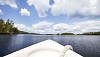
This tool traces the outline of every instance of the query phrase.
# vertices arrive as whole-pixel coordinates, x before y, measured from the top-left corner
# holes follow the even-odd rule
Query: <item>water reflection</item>
[[[8,50],[10,52],[12,52],[18,49],[23,47],[24,41],[24,37],[22,36],[18,37],[18,35],[15,35],[11,37],[10,43],[8,47],[9,47]]]
[[[48,36],[44,35],[39,35],[41,36],[37,35],[25,34],[21,34],[17,35],[0,35],[0,57],[8,54],[21,49],[34,44],[45,40],[50,39],[55,41],[63,45],[72,45],[74,49],[74,51],[84,56],[85,57],[100,57],[100,36],[89,36],[83,35],[77,36],[73,35],[72,37],[72,35],[66,36],[57,36],[51,35],[53,36],[49,35]]]
[[[7,51],[7,49],[10,43],[9,43],[11,40],[11,36],[7,35],[3,36],[5,35],[0,35],[0,57],[4,56],[4,54],[8,54],[8,53],[4,51]]]

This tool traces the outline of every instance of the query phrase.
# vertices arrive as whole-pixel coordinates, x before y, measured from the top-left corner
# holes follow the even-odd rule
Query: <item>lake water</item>
[[[100,57],[100,36],[92,35],[72,35],[62,36],[58,35],[60,36],[54,35],[39,35],[25,34],[19,34],[17,35],[0,35],[0,57],[2,57],[6,55],[21,49],[29,46],[42,41],[49,39],[53,40],[63,45],[72,45],[75,52],[76,52],[85,57]]]

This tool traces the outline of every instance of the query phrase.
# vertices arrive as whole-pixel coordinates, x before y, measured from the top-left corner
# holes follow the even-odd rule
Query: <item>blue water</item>
[[[70,35],[64,36],[50,35],[39,35],[25,34],[19,34],[17,35],[0,35],[0,57],[2,57],[6,55],[21,49],[29,46],[42,41],[49,39],[53,40],[63,45],[72,45],[75,52],[76,52],[85,57],[100,57],[100,36],[92,35]]]

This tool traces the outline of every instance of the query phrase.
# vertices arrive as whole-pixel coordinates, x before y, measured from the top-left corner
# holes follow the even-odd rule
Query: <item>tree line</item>
[[[15,34],[24,33],[28,33],[26,32],[20,31],[15,27],[14,26],[14,22],[13,21],[9,19],[6,21],[5,21],[2,19],[0,19],[0,34]]]
[[[82,35],[100,35],[100,31],[98,32],[89,32],[81,34]]]

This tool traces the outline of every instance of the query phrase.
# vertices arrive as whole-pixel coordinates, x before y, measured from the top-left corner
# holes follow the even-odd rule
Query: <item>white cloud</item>
[[[19,30],[29,32],[34,32],[33,28],[31,27],[29,27],[23,24],[14,24],[14,27],[17,27]]]
[[[60,31],[62,30],[66,31],[64,30],[70,30],[70,28],[71,26],[67,24],[63,23],[59,23],[54,25],[53,24],[53,29],[56,30]]]
[[[44,30],[50,28],[53,24],[53,23],[45,21],[43,21],[32,25],[33,29]]]
[[[70,16],[77,15],[77,14],[81,15],[85,17],[89,17],[94,16],[95,17],[96,16],[100,16],[100,7],[99,3],[100,5],[100,0],[54,0],[54,4],[51,5],[49,4],[50,0],[27,0],[27,2],[31,7],[33,5],[36,9],[38,13],[39,17],[45,17],[49,14],[46,12],[48,12],[50,8],[51,10],[51,14],[55,15],[53,16],[58,16],[62,14],[66,15],[70,17]]]
[[[85,16],[91,16],[96,15],[100,15],[100,10],[99,12],[100,8],[100,4],[99,6],[100,2],[99,0],[54,0],[55,2],[52,6],[51,10],[52,14],[56,16],[61,14],[65,14],[70,16],[71,15],[79,14]]]
[[[9,6],[14,8],[18,8],[18,7],[15,0],[0,0],[0,5],[9,5]]]
[[[4,14],[0,8],[0,15],[3,15]]]
[[[20,12],[21,16],[30,16],[30,13],[26,8],[22,8]]]
[[[15,24],[14,26],[18,28],[18,29],[23,31],[24,30],[25,32],[27,28],[28,27],[23,24]]]
[[[52,22],[43,21],[35,24],[34,24],[30,27],[27,26],[23,24],[15,24],[15,28],[16,26],[19,30],[24,31],[37,33],[46,33],[44,32],[50,33],[46,30],[49,30],[53,24]]]
[[[88,20],[90,21],[78,22],[72,24],[62,23],[55,24],[51,22],[44,21],[34,24],[30,27],[26,26],[23,24],[15,24],[16,27],[18,27],[18,29],[24,31],[37,33],[41,33],[46,34],[47,33],[48,34],[52,33],[53,34],[67,32],[72,32],[77,34],[78,33],[91,32],[96,31],[100,31],[100,20]]]
[[[36,9],[38,13],[39,17],[46,17],[47,15],[47,11],[50,9],[49,0],[28,0],[27,2],[31,7],[33,5]]]
[[[88,20],[90,21],[79,22],[74,24],[73,27],[73,32],[77,33],[81,33],[94,31],[100,31],[100,20]]]

